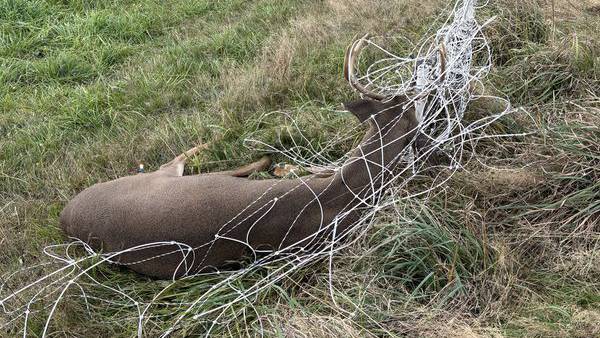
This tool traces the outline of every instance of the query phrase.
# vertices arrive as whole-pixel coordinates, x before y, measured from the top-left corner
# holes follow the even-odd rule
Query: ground
[[[343,102],[356,96],[341,77],[344,49],[354,36],[365,32],[409,38],[393,45],[399,54],[407,53],[430,26],[444,10],[444,1],[309,0],[205,0],[160,2],[151,0],[0,0],[0,276],[44,261],[43,247],[66,241],[58,227],[58,213],[70,198],[91,184],[129,174],[142,162],[150,172],[177,154],[202,142],[211,142],[211,148],[192,162],[191,172],[232,168],[262,155],[242,145],[248,135],[273,141],[277,135],[276,124],[265,123],[265,115],[278,109],[293,114],[313,147],[356,125],[349,115],[332,112]],[[486,30],[494,53],[493,69],[484,86],[489,93],[510,99],[515,112],[491,127],[498,132],[526,133],[525,136],[489,140],[478,144],[478,157],[429,200],[416,200],[403,206],[410,223],[383,216],[367,236],[335,260],[335,274],[330,284],[326,263],[315,264],[270,287],[252,306],[242,303],[231,309],[231,319],[214,330],[214,335],[244,335],[332,337],[344,336],[473,337],[600,337],[600,5],[599,1],[497,0],[479,12],[482,17],[498,16]],[[97,305],[87,310],[80,298],[71,298],[58,308],[50,329],[64,336],[132,337],[136,331],[133,309],[107,310]],[[96,274],[104,283],[144,296],[160,290],[161,284],[123,270],[103,266]],[[184,301],[213,283],[209,280],[195,279],[179,283],[164,295],[169,302]],[[157,336],[178,313],[169,311],[149,322],[147,336]],[[178,335],[201,335],[207,325],[190,321]],[[343,155],[357,138],[351,139],[326,153],[332,160]],[[26,329],[29,336],[40,336],[45,322],[38,318]],[[470,107],[472,116],[494,111],[493,102]],[[8,325],[0,330],[2,336],[22,335],[22,327]],[[252,283],[251,276],[238,286],[243,289]],[[432,179],[424,176],[411,190]]]

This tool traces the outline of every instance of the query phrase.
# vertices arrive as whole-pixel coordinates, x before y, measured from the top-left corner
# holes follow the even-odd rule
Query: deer
[[[127,267],[140,274],[159,279],[176,279],[219,268],[248,258],[249,252],[277,252],[287,248],[308,249],[332,236],[346,233],[359,218],[369,199],[374,198],[374,192],[385,188],[385,183],[406,148],[413,143],[418,127],[414,109],[406,95],[382,95],[360,84],[355,73],[355,62],[365,44],[364,38],[356,41],[347,48],[344,60],[344,76],[352,88],[361,93],[361,98],[344,104],[345,109],[354,115],[359,122],[367,125],[367,130],[359,145],[348,154],[347,161],[331,173],[317,173],[291,178],[252,179],[248,177],[253,172],[265,170],[271,165],[269,156],[235,170],[187,175],[183,175],[187,159],[208,146],[202,145],[193,148],[176,157],[153,172],[136,174],[93,185],[82,191],[66,204],[59,218],[60,227],[70,237],[82,240],[94,250],[119,253],[112,262]]]

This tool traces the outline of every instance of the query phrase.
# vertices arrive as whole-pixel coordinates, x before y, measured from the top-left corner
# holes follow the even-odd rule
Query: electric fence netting
[[[467,162],[478,159],[475,150],[479,140],[513,135],[494,135],[486,133],[486,128],[512,111],[509,102],[502,98],[477,94],[484,92],[484,79],[492,65],[492,52],[482,30],[494,19],[479,23],[475,12],[486,4],[477,5],[475,0],[458,0],[436,32],[428,32],[409,57],[399,56],[381,46],[375,39],[366,36],[358,41],[366,48],[386,56],[359,69],[352,81],[383,97],[408,96],[405,106],[414,106],[418,122],[419,142],[424,145],[418,152],[408,147],[398,154],[395,168],[382,168],[379,175],[371,178],[374,183],[360,205],[361,217],[344,232],[336,233],[337,225],[357,206],[350,206],[340,212],[331,224],[322,224],[317,233],[313,234],[310,242],[269,251],[252,249],[248,243],[253,259],[238,270],[220,270],[197,273],[186,266],[195,249],[183,243],[164,242],[150,243],[117,252],[97,253],[82,240],[49,246],[43,250],[47,262],[40,265],[31,266],[2,277],[0,288],[0,309],[7,319],[0,326],[16,328],[27,337],[33,317],[43,318],[43,327],[36,328],[44,338],[52,333],[52,325],[63,302],[75,300],[90,317],[97,308],[115,313],[117,318],[121,312],[129,314],[120,321],[136,325],[138,337],[145,336],[156,320],[168,321],[166,329],[161,328],[162,336],[167,336],[187,325],[202,323],[207,337],[218,326],[233,320],[234,306],[241,303],[256,312],[257,325],[262,326],[256,304],[265,290],[316,263],[326,263],[330,280],[335,274],[335,258],[370,232],[381,211],[397,208],[397,213],[402,215],[402,201],[420,199],[424,201],[447,183],[452,174],[463,169]],[[159,283],[163,288],[152,295],[139,292],[131,284],[105,283],[98,268],[115,263],[114,258],[122,254],[149,248],[176,245],[182,257],[180,267],[185,273],[183,278]],[[331,162],[323,152],[349,140],[347,135],[339,135],[317,149],[298,145],[310,143],[290,113],[274,112],[262,116],[267,119],[283,113],[293,131],[288,135],[295,146],[284,148],[255,139],[248,139],[244,142],[251,149],[280,155],[301,166],[338,171],[347,157]],[[464,118],[469,102],[487,98],[501,102],[503,109],[466,123]],[[409,190],[409,185],[416,176],[429,174],[435,165],[441,172],[429,186]],[[186,287],[194,289],[195,280],[203,280],[201,292],[190,292],[186,301],[169,297],[173,292],[188,292],[178,288],[186,280]],[[217,239],[231,240],[224,231],[212,242],[204,244],[210,247]],[[266,204],[258,208],[256,212],[267,214],[271,208]],[[240,219],[224,220],[223,230],[226,224],[234,226]],[[336,302],[332,283],[329,283],[332,301]],[[341,312],[352,312],[339,306]]]

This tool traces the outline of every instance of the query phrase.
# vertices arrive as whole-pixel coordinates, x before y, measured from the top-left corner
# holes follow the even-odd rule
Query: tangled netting
[[[420,125],[419,130],[426,145],[420,153],[408,147],[398,154],[400,160],[391,177],[371,191],[361,206],[361,216],[346,232],[335,235],[335,223],[322,225],[323,234],[333,228],[334,235],[309,250],[280,250],[264,253],[238,270],[208,272],[197,274],[188,273],[183,279],[166,282],[160,291],[150,295],[136,289],[132,282],[105,282],[102,268],[123,253],[154,247],[179,245],[184,265],[191,248],[184,244],[168,242],[150,243],[118,252],[98,254],[85,243],[80,241],[46,247],[43,252],[48,258],[46,263],[24,269],[3,277],[3,283],[0,287],[0,308],[7,319],[0,325],[21,331],[25,337],[32,330],[40,330],[42,338],[50,334],[60,305],[66,302],[78,304],[90,317],[97,309],[136,326],[139,337],[158,330],[166,336],[191,324],[201,324],[207,336],[219,325],[224,325],[237,315],[233,305],[243,304],[256,312],[260,326],[260,317],[255,307],[262,292],[301,269],[317,262],[327,261],[330,281],[335,272],[333,261],[337,253],[352,245],[368,232],[382,208],[396,208],[404,200],[426,196],[441,186],[474,155],[475,143],[482,138],[505,136],[485,134],[484,128],[510,112],[508,101],[498,98],[505,106],[504,111],[485,116],[467,124],[463,117],[469,102],[484,97],[473,93],[484,87],[482,80],[491,67],[491,50],[481,30],[492,20],[481,24],[475,19],[476,0],[457,1],[441,29],[428,34],[409,57],[400,57],[378,45],[374,39],[366,38],[367,49],[383,52],[386,56],[360,71],[356,78],[366,89],[387,96],[408,95],[410,105],[414,105]],[[330,161],[324,152],[348,140],[348,135],[341,135],[318,149],[299,145],[310,144],[293,117],[288,114],[291,130],[289,137],[296,145],[286,149],[255,139],[245,140],[249,148],[284,155],[291,162],[307,167],[339,170],[349,155],[337,161]],[[431,156],[441,157],[445,174],[435,179],[431,185],[416,192],[407,188],[411,179],[431,169]],[[42,316],[44,327],[30,328],[33,316]],[[168,320],[168,327],[154,327],[153,321]],[[181,301],[173,294],[189,293],[188,301]],[[138,314],[134,318],[118,316],[125,311]],[[352,210],[345,209],[335,218],[337,222]],[[268,214],[269,207],[257,210]],[[268,119],[278,112],[263,116]],[[382,177],[371,177],[374,182]]]

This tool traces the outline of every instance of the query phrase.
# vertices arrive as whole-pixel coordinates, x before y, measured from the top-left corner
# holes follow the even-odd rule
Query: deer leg
[[[183,176],[185,164],[188,158],[196,154],[201,150],[205,149],[209,146],[206,144],[202,144],[192,148],[185,152],[179,155],[169,162],[165,164],[160,167],[159,172],[170,175],[175,176]]]
[[[236,169],[222,172],[218,172],[217,174],[238,177],[246,177],[255,172],[263,171],[267,169],[271,166],[271,160],[269,156],[264,156],[259,160]]]

